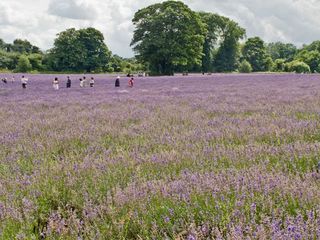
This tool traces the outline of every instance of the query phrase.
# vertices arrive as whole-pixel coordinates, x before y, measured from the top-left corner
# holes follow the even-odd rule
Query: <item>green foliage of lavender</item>
[[[319,75],[295,75],[233,74],[225,75],[146,78],[136,79],[135,88],[126,88],[126,79],[121,79],[121,89],[113,89],[114,79],[104,75],[97,75],[95,88],[80,88],[77,79],[81,76],[71,76],[73,83],[71,90],[64,88],[66,76],[60,74],[61,89],[55,92],[50,84],[54,76],[46,75],[30,75],[27,89],[22,90],[19,82],[0,84],[0,239],[247,239],[320,239],[320,175],[319,171],[320,133],[320,88]]]

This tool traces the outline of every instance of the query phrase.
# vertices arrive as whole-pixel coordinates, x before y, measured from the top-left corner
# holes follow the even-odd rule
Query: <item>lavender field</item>
[[[320,75],[281,74],[277,75],[259,74],[242,75],[230,74],[205,76],[136,78],[134,88],[127,88],[127,78],[121,77],[121,89],[114,89],[114,76],[96,75],[95,88],[80,88],[77,76],[72,76],[72,89],[65,89],[66,76],[59,75],[61,89],[55,92],[51,85],[54,75],[29,75],[28,89],[23,90],[20,85],[20,75],[16,75],[16,82],[0,85],[0,239],[243,239],[320,239]]]

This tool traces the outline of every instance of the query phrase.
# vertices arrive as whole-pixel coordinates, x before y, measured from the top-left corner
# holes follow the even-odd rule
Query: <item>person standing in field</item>
[[[93,77],[91,77],[90,83],[90,87],[94,87],[94,83],[95,81]]]
[[[115,82],[115,87],[120,87],[120,78],[118,75]]]
[[[87,85],[87,80],[85,76],[83,78],[83,87],[86,87]]]
[[[25,78],[25,76],[22,76],[21,80],[22,88],[25,89],[26,89],[28,81],[28,78]]]
[[[11,81],[11,83],[14,83],[15,82],[15,78],[16,77],[12,76]]]
[[[66,88],[71,88],[71,80],[69,76],[67,78]]]
[[[59,81],[57,77],[53,80],[53,86],[54,90],[59,90]]]
[[[80,87],[83,88],[84,84],[83,82],[85,81],[81,78],[79,79],[80,83]]]
[[[130,85],[128,86],[132,88],[134,83],[134,78],[132,76],[128,83]]]

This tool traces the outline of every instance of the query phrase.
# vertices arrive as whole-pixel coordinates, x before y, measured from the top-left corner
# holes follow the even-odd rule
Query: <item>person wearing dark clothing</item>
[[[69,76],[67,78],[66,88],[71,88],[71,80]]]
[[[115,83],[115,87],[120,87],[120,79],[119,75],[116,79]]]
[[[7,78],[3,78],[2,81],[3,83],[7,84]]]

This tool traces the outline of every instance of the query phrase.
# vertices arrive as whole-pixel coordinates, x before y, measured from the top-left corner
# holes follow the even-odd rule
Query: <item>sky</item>
[[[34,0],[0,0],[0,38],[9,43],[17,38],[26,39],[43,50],[47,50],[51,48],[57,33],[72,27],[76,28],[95,27],[104,34],[108,48],[115,54],[125,57],[132,57],[134,54],[130,46],[134,28],[131,21],[136,11],[149,5],[163,1],[154,0]],[[266,42],[280,41],[293,43],[299,46],[320,39],[320,0],[315,0],[183,0],[192,10],[218,13],[234,20],[247,30],[247,37],[259,36]]]

